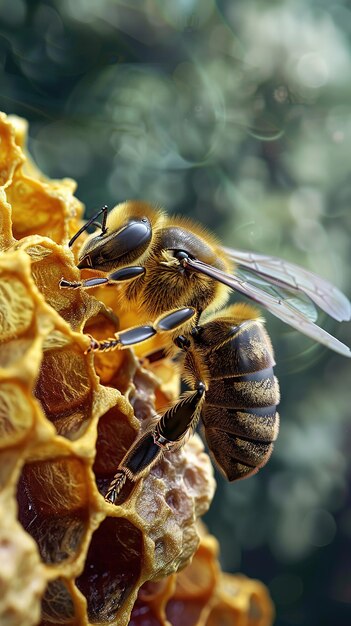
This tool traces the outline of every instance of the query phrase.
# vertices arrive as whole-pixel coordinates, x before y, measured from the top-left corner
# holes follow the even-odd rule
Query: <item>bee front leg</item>
[[[199,380],[194,391],[186,393],[174,406],[167,410],[152,429],[137,439],[122,460],[113,479],[110,484],[104,499],[113,504],[117,503],[118,497],[127,479],[136,482],[146,474],[158,462],[165,451],[179,448],[184,442],[187,434],[192,432],[196,427],[200,414],[205,392],[205,384]]]
[[[106,277],[97,277],[76,282],[72,281],[68,281],[62,278],[59,284],[60,288],[67,288],[74,289],[81,288],[85,289],[92,288],[97,286],[110,284],[111,285],[121,282],[133,280],[139,277],[145,273],[145,269],[140,266],[130,266],[116,271]]]
[[[181,327],[197,315],[196,309],[190,307],[184,307],[167,313],[156,320],[153,325],[142,325],[127,329],[115,334],[115,337],[107,339],[102,341],[98,341],[91,337],[91,345],[89,351],[107,351],[117,349],[121,349],[134,346],[152,337],[158,332],[171,332]]]

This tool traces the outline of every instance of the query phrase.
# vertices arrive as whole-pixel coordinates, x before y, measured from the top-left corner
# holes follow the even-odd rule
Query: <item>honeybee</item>
[[[237,291],[304,334],[345,356],[351,357],[350,349],[316,324],[316,310],[313,303],[338,321],[351,319],[351,305],[345,295],[324,279],[300,267],[277,258],[223,247],[205,230],[183,218],[169,218],[162,212],[141,201],[130,201],[116,206],[110,213],[105,206],[77,232],[69,243],[70,247],[92,223],[101,229],[87,238],[79,252],[78,269],[91,268],[107,274],[76,282],[61,280],[61,288],[89,288],[105,284],[118,284],[122,290],[121,303],[137,312],[141,324],[116,333],[114,337],[99,341],[91,337],[90,351],[106,351],[134,346],[160,332],[166,337],[168,345],[181,354],[183,377],[190,387],[171,408],[166,409],[132,445],[119,465],[104,497],[109,503],[116,503],[127,480],[135,482],[145,475],[166,450],[178,449],[201,420],[206,441],[213,458],[228,480],[232,481],[253,475],[266,463],[271,454],[279,430],[279,386],[273,370],[275,364],[272,346],[259,312],[253,305],[240,303],[223,308],[232,290]],[[102,225],[95,221],[102,214]]]

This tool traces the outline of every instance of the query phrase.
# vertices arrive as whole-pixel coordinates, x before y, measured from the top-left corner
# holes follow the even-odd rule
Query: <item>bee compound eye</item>
[[[102,237],[98,236],[88,241],[87,247],[82,249],[82,256],[79,261],[78,268],[83,269],[87,267],[91,267],[105,271],[110,269],[112,265],[117,266],[128,265],[140,257],[149,245],[152,237],[152,230],[150,222],[145,218],[144,220],[138,219],[130,219],[121,229],[114,231],[109,231]],[[87,255],[90,257],[90,264],[88,264]]]
[[[190,256],[186,251],[182,250],[172,250],[173,256],[180,262],[190,258]]]

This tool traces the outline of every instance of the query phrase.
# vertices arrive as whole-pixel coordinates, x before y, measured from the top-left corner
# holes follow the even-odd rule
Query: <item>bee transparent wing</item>
[[[286,302],[292,309],[296,309],[297,312],[304,315],[310,321],[315,322],[319,316],[315,305],[307,295],[301,292],[297,292],[291,288],[290,289],[279,287],[277,285],[268,283],[267,280],[257,275],[251,271],[241,267],[235,267],[235,277],[240,279],[242,281],[257,286],[260,290]]]
[[[331,349],[347,357],[351,357],[351,350],[344,344],[317,325],[302,311],[297,308],[295,304],[291,303],[288,298],[282,298],[278,295],[274,295],[256,284],[249,284],[248,280],[243,280],[236,276],[227,274],[218,269],[204,263],[196,259],[188,258],[187,264],[192,270],[207,275],[237,291],[259,304],[263,306],[274,315],[289,325]]]
[[[297,265],[285,261],[279,258],[223,247],[224,251],[230,259],[234,261],[239,267],[246,268],[256,275],[261,277],[269,283],[305,294],[323,310],[338,321],[350,320],[351,314],[351,305],[349,301],[343,293],[333,285],[319,276]]]

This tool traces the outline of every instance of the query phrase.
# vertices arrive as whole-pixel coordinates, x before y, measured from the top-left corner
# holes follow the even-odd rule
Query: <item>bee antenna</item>
[[[71,239],[68,244],[70,248],[73,244],[84,231],[87,230],[90,225],[95,225],[101,228],[101,235],[103,235],[107,232],[106,225],[108,208],[105,204],[98,212],[79,229]],[[101,225],[95,221],[102,213],[103,215],[102,221]]]

